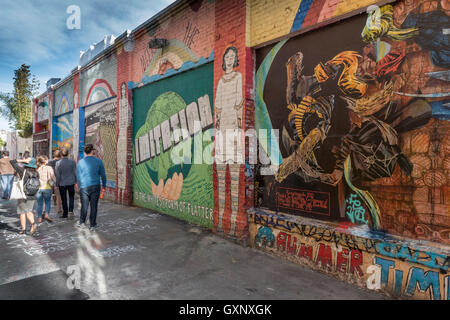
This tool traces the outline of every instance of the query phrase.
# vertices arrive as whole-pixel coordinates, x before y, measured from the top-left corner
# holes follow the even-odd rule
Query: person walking
[[[9,151],[3,151],[2,153],[3,157],[0,160],[0,178],[2,193],[2,197],[4,200],[8,200],[10,196],[12,188],[14,177],[14,173],[15,173],[14,169],[10,163],[9,155]]]
[[[32,157],[31,156],[31,155],[29,151],[25,151],[23,154],[23,159],[22,159],[23,161],[28,162],[32,160],[34,158]]]
[[[39,188],[40,183],[39,180],[39,174],[36,169],[36,159],[32,158],[28,163],[21,159],[23,167],[19,165],[18,160],[10,160],[10,163],[19,177],[19,179],[23,179],[24,192],[26,196],[26,199],[21,199],[17,200],[17,213],[20,217],[21,230],[18,234],[25,234],[26,230],[26,219],[31,224],[30,235],[32,235],[37,231],[37,226],[34,219],[33,208],[36,202],[36,194]]]
[[[40,186],[39,190],[36,195],[37,205],[37,211],[38,223],[42,223],[42,218],[52,223],[52,221],[49,215],[51,208],[51,203],[52,189],[56,182],[56,178],[52,167],[48,165],[48,156],[39,156],[37,160],[38,171],[40,180]],[[45,212],[42,211],[45,202]]]
[[[57,162],[55,168],[56,183],[59,189],[61,197],[63,210],[63,214],[60,218],[68,218],[69,214],[73,218],[75,187],[76,182],[77,184],[76,162],[68,158],[69,152],[68,148],[62,148],[61,153],[62,159]],[[69,206],[67,203],[67,193],[69,196]]]
[[[94,156],[95,149],[92,144],[87,144],[84,148],[85,157],[79,161],[77,168],[77,173],[78,183],[80,190],[81,208],[80,219],[76,226],[81,228],[85,227],[85,222],[87,217],[88,207],[91,209],[89,218],[90,220],[90,230],[95,232],[97,225],[96,220],[97,216],[98,202],[100,197],[100,193],[104,193],[106,185],[106,177],[104,165],[102,160]]]
[[[23,168],[24,167],[24,163],[28,163],[34,158],[30,156],[30,152],[29,151],[25,151],[22,155],[22,153],[19,153],[19,157],[17,159],[18,165]]]
[[[63,214],[61,197],[59,189],[57,185],[56,184],[53,188],[53,193],[55,197],[55,203],[57,206],[57,211],[59,215]],[[55,173],[56,171],[56,164],[61,158],[61,154],[60,150],[55,150],[53,153],[53,159],[48,161],[48,165],[52,168]]]

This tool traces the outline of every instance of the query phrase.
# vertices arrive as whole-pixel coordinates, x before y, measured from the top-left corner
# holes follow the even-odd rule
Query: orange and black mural
[[[280,212],[326,220],[368,225],[372,230],[386,232],[404,236],[450,243],[450,229],[448,180],[449,176],[449,115],[450,89],[448,68],[450,63],[448,1],[404,1],[394,6],[368,7],[368,13],[351,18],[334,25],[257,50],[256,97],[255,125],[257,129],[277,129],[279,134],[279,151],[260,140],[260,147],[271,160],[272,175],[257,175],[255,206]]]

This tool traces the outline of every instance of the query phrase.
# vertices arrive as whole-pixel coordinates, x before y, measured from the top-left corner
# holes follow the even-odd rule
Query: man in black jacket
[[[68,213],[72,217],[74,216],[73,209],[74,211],[74,206],[75,184],[77,183],[76,170],[76,162],[68,158],[69,152],[68,148],[62,148],[61,153],[62,159],[57,162],[55,167],[56,185],[58,186],[60,193],[62,202],[63,212],[62,218],[68,218]],[[69,195],[69,205],[67,205],[67,192]]]

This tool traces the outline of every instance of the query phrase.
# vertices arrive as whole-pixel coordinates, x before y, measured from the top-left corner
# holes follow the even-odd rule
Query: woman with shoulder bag
[[[35,195],[37,191],[32,190],[26,193],[27,185],[35,185],[36,177],[39,181],[39,175],[36,169],[36,161],[33,157],[32,159],[22,160],[18,160],[23,164],[23,168],[19,165],[17,160],[11,160],[10,162],[19,177],[23,182],[25,199],[17,199],[17,213],[20,217],[21,230],[18,234],[25,234],[26,230],[26,219],[31,223],[30,235],[33,235],[37,231],[37,226],[34,219],[33,208],[36,201],[36,197]]]
[[[38,223],[42,223],[42,219],[52,222],[49,216],[49,214],[51,207],[52,193],[52,189],[56,182],[56,178],[53,171],[52,167],[48,165],[48,156],[39,156],[37,159],[37,163],[38,167],[37,172],[39,173],[40,185],[39,190],[36,195],[37,205],[37,209]],[[45,211],[43,212],[44,202],[45,204]]]

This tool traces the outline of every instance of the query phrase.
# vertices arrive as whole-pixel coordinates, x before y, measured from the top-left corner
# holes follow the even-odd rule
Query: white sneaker
[[[83,223],[77,222],[75,226],[78,228],[85,229],[86,227],[87,226]]]

